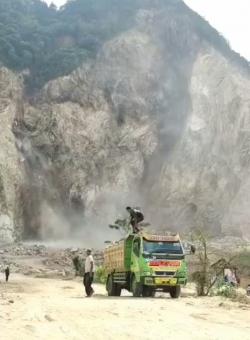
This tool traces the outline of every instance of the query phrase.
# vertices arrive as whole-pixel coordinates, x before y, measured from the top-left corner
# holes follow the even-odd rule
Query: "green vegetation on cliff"
[[[120,2],[116,0],[100,1],[81,0],[71,1],[59,10],[53,5],[49,7],[43,2],[39,0],[0,0],[0,59],[3,65],[15,70],[19,70],[29,69],[30,73],[27,81],[30,88],[38,88],[49,80],[70,72],[88,58],[94,58],[97,52],[104,42],[122,30],[128,28],[131,23],[130,20],[133,16],[134,1],[128,0]]]
[[[69,0],[67,4],[59,9],[52,5],[48,7],[45,2],[38,0],[0,0],[0,62],[11,69],[19,71],[28,69],[26,78],[28,89],[34,89],[39,88],[49,80],[69,73],[86,60],[94,58],[104,42],[110,39],[121,32],[130,29],[133,25],[138,8],[171,7],[175,7],[179,15],[189,15],[189,21],[195,30],[199,31],[202,40],[206,40],[215,45],[226,54],[232,53],[225,40],[207,23],[200,17],[186,7],[182,1],[178,0],[83,0]]]

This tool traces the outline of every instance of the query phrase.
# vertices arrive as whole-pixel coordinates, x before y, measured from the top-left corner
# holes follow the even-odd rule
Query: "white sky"
[[[53,2],[53,3],[59,7],[63,5],[65,2],[66,4],[66,0],[52,0],[54,1],[50,0],[43,0],[49,4]]]
[[[216,28],[229,42],[232,48],[250,61],[250,0],[184,0],[185,3],[195,11],[208,20],[212,26]],[[63,0],[44,0],[49,4],[52,2],[58,6],[62,5],[67,1]]]
[[[249,37],[250,33],[250,0],[184,0],[185,3],[194,10],[209,21],[211,25],[217,29],[229,42],[232,48],[250,61],[250,41]]]

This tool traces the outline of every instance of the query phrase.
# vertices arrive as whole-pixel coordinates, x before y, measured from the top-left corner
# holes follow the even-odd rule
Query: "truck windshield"
[[[147,253],[152,253],[173,254],[183,254],[183,250],[181,246],[180,242],[164,242],[152,241],[148,241],[144,240],[143,243],[143,251]]]

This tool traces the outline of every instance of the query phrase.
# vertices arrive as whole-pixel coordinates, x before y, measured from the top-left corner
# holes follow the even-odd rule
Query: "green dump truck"
[[[181,286],[186,284],[187,280],[187,265],[185,259],[185,252],[178,234],[156,235],[143,232],[136,234],[130,234],[124,239],[107,247],[104,252],[104,263],[105,269],[108,274],[107,278],[106,287],[109,296],[120,296],[122,289],[126,289],[133,293],[133,297],[153,297],[156,291],[160,290],[165,292],[169,292],[172,298],[177,298],[180,296]]]

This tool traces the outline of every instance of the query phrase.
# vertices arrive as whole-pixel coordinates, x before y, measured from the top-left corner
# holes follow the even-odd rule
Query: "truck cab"
[[[147,297],[154,296],[156,291],[160,291],[169,292],[172,298],[178,298],[181,291],[181,286],[186,284],[187,280],[187,265],[185,259],[185,252],[178,234],[158,235],[141,232],[137,234],[131,234],[125,239],[107,248],[104,254],[104,264],[108,274],[107,282],[106,286],[108,295],[120,295],[122,289],[126,289],[134,294],[133,296],[142,296]]]

